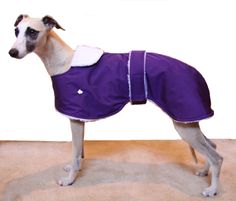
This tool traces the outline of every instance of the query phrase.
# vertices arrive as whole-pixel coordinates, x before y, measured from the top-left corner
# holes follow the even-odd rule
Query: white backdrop
[[[215,138],[236,138],[235,124],[236,82],[235,74],[236,62],[235,56],[236,48],[236,14],[233,0],[189,0],[185,1],[177,0],[97,0],[53,1],[7,0],[0,8],[1,35],[0,56],[0,140],[71,140],[69,121],[54,110],[54,99],[50,79],[37,55],[31,54],[21,60],[13,59],[7,54],[15,39],[13,25],[17,16],[23,13],[35,17],[42,17],[47,14],[53,16],[67,31],[57,30],[58,34],[74,48],[79,44],[101,47],[106,51],[115,52],[127,52],[131,50],[146,50],[165,54],[179,59],[197,68],[204,76],[208,83],[211,92],[212,106],[215,111],[215,117],[201,122],[203,130],[208,137]],[[86,139],[98,140],[103,139],[175,139],[179,137],[174,130],[171,119],[153,104],[149,103],[142,106],[134,106],[128,105],[118,114],[112,117],[95,122],[86,124]]]

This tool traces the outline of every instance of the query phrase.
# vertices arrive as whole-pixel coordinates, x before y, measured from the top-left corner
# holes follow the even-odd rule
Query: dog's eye
[[[15,28],[15,36],[18,37],[19,33],[19,29],[17,28]]]
[[[39,31],[36,30],[29,27],[28,27],[26,31],[26,36],[29,36],[31,39],[36,40],[38,36],[39,32]]]

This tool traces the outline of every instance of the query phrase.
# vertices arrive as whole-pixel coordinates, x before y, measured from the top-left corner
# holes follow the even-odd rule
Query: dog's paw
[[[217,195],[217,189],[213,187],[209,187],[205,189],[202,193],[203,196],[206,197],[212,197]]]
[[[74,179],[68,177],[64,177],[62,178],[57,181],[58,185],[63,186],[68,186],[73,184],[74,180]]]
[[[200,170],[196,172],[195,175],[202,177],[208,176],[208,170]]]

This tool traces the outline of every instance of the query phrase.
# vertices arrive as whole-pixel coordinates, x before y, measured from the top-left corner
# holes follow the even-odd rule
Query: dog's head
[[[39,50],[38,51],[42,50],[42,49],[46,43],[48,34],[53,27],[54,27],[65,30],[57,23],[58,22],[49,16],[44,16],[42,19],[38,18],[32,18],[27,15],[20,15],[17,19],[14,25],[15,27],[15,35],[17,39],[16,40],[13,46],[10,50],[9,53],[12,57],[20,59],[27,55],[28,53]]]

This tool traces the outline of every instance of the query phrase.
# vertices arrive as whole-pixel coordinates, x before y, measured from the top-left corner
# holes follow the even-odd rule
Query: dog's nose
[[[9,55],[12,57],[17,58],[19,53],[19,52],[16,48],[12,48],[9,52]]]

